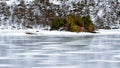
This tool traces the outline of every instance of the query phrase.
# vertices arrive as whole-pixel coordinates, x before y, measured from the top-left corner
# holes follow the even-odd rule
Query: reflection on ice
[[[119,35],[107,35],[87,36],[75,36],[71,37],[65,36],[43,36],[11,36],[13,35],[3,36],[4,35],[0,36],[0,68],[87,68],[91,67],[96,68],[96,67],[103,68],[109,67],[110,68],[119,68],[120,58],[120,49],[119,45],[120,37]]]
[[[7,68],[11,67],[14,67],[14,65],[6,64],[0,64],[0,68],[7,67],[5,68],[9,67]]]
[[[120,61],[114,60],[101,60],[97,59],[99,60],[89,60],[84,62],[94,63],[92,62],[97,62],[110,63],[120,63]]]

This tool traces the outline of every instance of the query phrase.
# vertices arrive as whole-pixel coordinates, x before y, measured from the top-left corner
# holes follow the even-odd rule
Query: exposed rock
[[[25,26],[28,28],[32,29],[34,27],[27,25],[29,26]]]
[[[105,26],[104,29],[111,29],[110,26]]]
[[[27,32],[25,34],[33,35],[37,33]]]

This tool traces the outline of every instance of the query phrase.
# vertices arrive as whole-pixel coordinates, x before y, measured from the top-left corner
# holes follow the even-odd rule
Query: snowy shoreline
[[[97,35],[109,35],[116,34],[120,34],[120,29],[114,29],[108,30],[100,29],[96,31],[98,33],[94,33],[82,32],[78,32],[80,33],[75,32],[61,31],[55,31],[41,30],[30,29],[24,30],[12,30],[4,29],[0,29],[0,35],[14,35],[19,36],[23,35],[30,36],[84,36]]]

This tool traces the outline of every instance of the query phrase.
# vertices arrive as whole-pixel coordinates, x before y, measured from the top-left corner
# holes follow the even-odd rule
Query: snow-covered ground
[[[5,3],[6,1],[7,5],[19,4],[19,1],[17,0],[6,0]],[[25,2],[30,2],[35,0],[25,0]]]
[[[55,31],[41,30],[30,29],[24,30],[11,30],[5,29],[1,29],[0,31],[0,35],[15,35],[22,36],[20,35],[33,36],[81,36],[94,35],[107,35],[116,34],[120,34],[120,29],[116,29],[106,30],[100,29],[96,31],[98,33],[94,33],[82,32],[78,32],[80,33],[75,32],[61,31]]]
[[[99,32],[95,34],[101,35],[105,35],[116,34],[120,34],[120,29],[112,29],[108,30],[100,29],[95,32]]]

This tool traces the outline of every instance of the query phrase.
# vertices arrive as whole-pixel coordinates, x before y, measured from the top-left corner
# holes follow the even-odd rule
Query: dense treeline
[[[1,23],[3,25],[5,25],[9,26],[6,24],[10,24],[8,25],[13,27],[11,28],[23,29],[37,27],[41,28],[39,27],[51,26],[51,30],[52,30],[56,29],[57,31],[60,27],[64,27],[66,29],[64,30],[73,31],[78,31],[76,32],[85,31],[92,31],[87,29],[89,28],[86,26],[87,21],[84,19],[87,19],[87,16],[86,18],[82,17],[81,19],[80,15],[82,14],[78,13],[82,10],[76,10],[77,8],[74,10],[69,10],[69,6],[65,6],[64,3],[66,2],[61,0],[62,4],[63,5],[57,5],[49,2],[49,0],[35,0],[35,1],[30,3],[26,3],[24,0],[20,0],[20,3],[19,4],[15,4],[10,6],[6,6],[8,5],[4,2],[1,2],[0,7],[0,14],[3,18]],[[82,20],[82,21],[79,20],[83,19]],[[84,23],[81,22],[84,21]],[[91,20],[90,24],[92,22]],[[78,8],[80,8],[79,6]],[[76,15],[78,16],[75,16]]]
[[[97,14],[97,12],[99,12],[99,9],[98,11],[96,10],[94,9],[98,9],[94,6],[98,6],[99,8],[99,4],[94,2],[94,0],[89,2],[88,0],[81,0],[81,2],[74,2],[74,1],[70,4],[66,4],[68,0],[57,0],[61,3],[58,5],[53,3],[48,0],[36,0],[32,2],[27,2],[24,0],[18,0],[21,2],[17,4],[15,3],[9,6],[7,6],[7,4],[3,2],[0,3],[0,16],[1,16],[0,20],[0,25],[5,25],[6,27],[9,23],[9,26],[12,26],[12,28],[22,29],[33,28],[39,28],[51,26],[51,30],[57,29],[58,30],[64,28],[63,30],[74,31],[80,32],[83,31],[87,31],[91,32],[92,31],[96,28],[103,28],[103,27],[111,25],[111,24],[107,23],[107,20],[109,23],[109,20],[115,21],[117,22],[117,18],[116,17],[112,18],[114,16],[110,15],[109,14],[111,13],[106,13],[105,18],[103,17],[99,17]],[[94,16],[94,20],[90,20],[93,19],[89,17]],[[117,15],[118,14],[119,16],[119,11],[118,13],[116,8]],[[57,21],[59,23],[54,23]],[[90,9],[94,8],[93,9],[93,10]],[[93,21],[94,23],[94,24],[92,23]],[[95,28],[93,27],[94,25],[95,27]],[[117,0],[116,2],[118,2]],[[55,25],[57,26],[54,26]],[[93,28],[90,28],[91,27]]]

